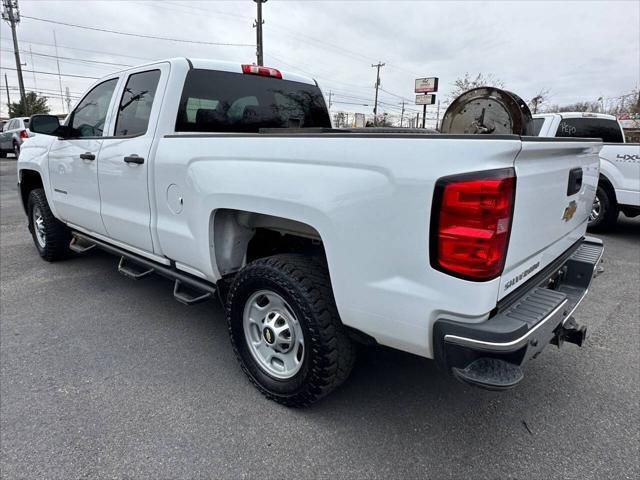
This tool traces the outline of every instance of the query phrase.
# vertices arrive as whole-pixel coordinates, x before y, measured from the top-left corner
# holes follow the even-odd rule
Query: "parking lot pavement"
[[[364,348],[350,380],[333,395],[309,409],[289,410],[265,399],[249,384],[235,361],[227,336],[222,310],[214,301],[187,308],[172,299],[170,282],[157,278],[135,282],[116,273],[116,259],[100,252],[50,265],[39,259],[26,228],[26,220],[17,195],[14,159],[0,161],[1,186],[0,199],[1,320],[0,325],[0,410],[1,474],[3,478],[304,478],[323,477],[386,478],[639,478],[639,459],[640,261],[640,220],[622,219],[616,231],[606,235],[605,272],[597,278],[576,317],[589,326],[590,338],[582,350],[570,344],[559,350],[552,346],[528,366],[523,384],[514,390],[498,393],[469,388],[452,380],[428,360],[384,348]]]

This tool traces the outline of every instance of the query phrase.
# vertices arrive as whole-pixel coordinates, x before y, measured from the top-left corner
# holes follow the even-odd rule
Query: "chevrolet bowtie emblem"
[[[575,201],[571,201],[567,207],[565,209],[563,214],[562,219],[563,220],[567,222],[571,219],[577,210],[577,205]]]

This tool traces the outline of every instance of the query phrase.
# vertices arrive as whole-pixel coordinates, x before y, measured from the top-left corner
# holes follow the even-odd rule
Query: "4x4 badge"
[[[562,219],[563,220],[567,222],[571,219],[577,210],[577,206],[576,202],[572,200],[569,204],[565,209],[563,214]]]

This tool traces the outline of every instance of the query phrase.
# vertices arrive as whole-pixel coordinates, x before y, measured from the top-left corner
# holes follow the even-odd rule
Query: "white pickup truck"
[[[534,116],[534,125],[535,133],[542,137],[570,138],[583,137],[601,138],[604,144],[600,154],[601,163],[599,184],[589,220],[589,230],[605,230],[615,224],[620,212],[629,217],[640,216],[640,144],[625,143],[624,131],[615,116],[605,114],[574,112],[538,114]]]
[[[175,299],[189,305],[218,295],[224,304],[232,344],[244,372],[266,397],[290,406],[308,405],[335,389],[348,375],[354,362],[354,343],[381,344],[432,359],[460,380],[489,389],[515,387],[523,378],[522,366],[550,343],[582,343],[586,331],[571,316],[586,293],[603,250],[601,241],[584,236],[598,180],[600,139],[550,139],[512,135],[441,135],[408,130],[393,133],[383,129],[333,130],[323,96],[314,79],[252,65],[178,58],[118,72],[95,83],[61,126],[55,116],[32,116],[31,129],[39,134],[25,142],[18,163],[19,187],[35,245],[44,260],[56,260],[99,247],[120,257],[119,272],[136,279],[155,273],[173,279]]]

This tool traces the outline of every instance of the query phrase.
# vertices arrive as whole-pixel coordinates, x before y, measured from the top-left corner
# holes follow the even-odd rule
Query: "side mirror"
[[[38,114],[30,117],[29,126],[30,131],[34,133],[40,134],[51,135],[57,135],[58,131],[60,128],[60,122],[58,117],[51,115]]]

